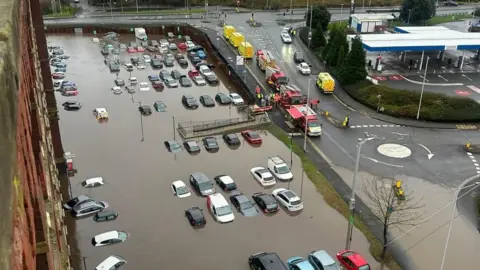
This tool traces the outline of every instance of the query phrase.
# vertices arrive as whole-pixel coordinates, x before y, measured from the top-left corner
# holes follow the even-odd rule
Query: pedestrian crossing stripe
[[[457,129],[462,130],[473,130],[478,129],[477,125],[456,125]]]
[[[401,127],[405,127],[401,125],[389,124],[386,124],[382,125],[355,125],[348,127],[353,129],[358,128],[384,128]]]

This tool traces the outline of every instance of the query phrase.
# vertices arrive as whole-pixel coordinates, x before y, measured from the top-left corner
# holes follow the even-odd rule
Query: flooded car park
[[[252,254],[265,251],[276,252],[285,260],[294,256],[305,256],[313,250],[325,249],[332,256],[344,247],[347,221],[338,213],[326,204],[311,182],[306,177],[302,180],[301,160],[293,154],[292,167],[294,178],[292,183],[278,181],[272,188],[264,189],[252,176],[250,170],[255,167],[267,167],[268,157],[280,155],[289,163],[290,150],[281,142],[268,133],[258,132],[263,140],[260,146],[252,146],[238,133],[241,144],[235,148],[228,147],[221,135],[215,136],[220,148],[213,152],[206,151],[201,138],[196,139],[201,148],[200,153],[190,155],[186,150],[168,152],[164,142],[175,139],[183,145],[179,134],[173,130],[177,123],[242,117],[234,106],[216,104],[213,108],[199,105],[197,109],[187,109],[182,103],[182,95],[191,95],[198,100],[201,95],[215,96],[219,92],[229,94],[228,81],[222,80],[218,86],[199,86],[171,88],[166,87],[161,93],[154,90],[140,91],[137,85],[135,94],[122,93],[116,96],[112,91],[118,74],[110,72],[100,51],[100,46],[92,41],[92,37],[72,36],[48,36],[50,44],[58,45],[69,54],[67,78],[78,86],[78,96],[68,98],[57,94],[58,105],[72,98],[82,104],[82,109],[75,111],[59,110],[62,140],[66,148],[75,153],[75,165],[78,170],[74,177],[70,178],[73,196],[86,195],[109,204],[108,210],[118,213],[117,219],[107,222],[95,222],[92,217],[77,220],[75,237],[81,254],[74,254],[84,256],[87,269],[92,269],[111,255],[119,255],[129,263],[121,269],[189,269],[248,269],[247,258]],[[283,208],[277,214],[246,217],[234,209],[235,221],[225,224],[217,223],[207,207],[207,199],[199,196],[192,191],[191,196],[183,198],[174,195],[171,186],[174,181],[181,180],[190,188],[189,174],[202,171],[210,180],[219,175],[229,175],[235,182],[237,187],[250,199],[254,193],[261,192],[271,194],[274,189],[290,187],[303,201],[304,209],[298,213],[292,214]],[[128,232],[128,238],[125,242],[103,247],[93,247],[91,237],[114,230]],[[206,225],[199,229],[192,228],[185,216],[185,210],[195,206],[202,208],[206,219]],[[352,247],[369,260],[373,267],[377,265],[368,253],[368,243],[362,234],[356,230]],[[140,82],[149,82],[148,76],[160,72],[147,65],[145,69],[134,68],[131,74]],[[101,176],[106,183],[101,187],[85,189],[80,186],[84,180]],[[98,121],[92,111],[98,108],[104,108],[108,113],[108,120]],[[149,116],[140,116],[139,105],[148,105],[153,109]],[[128,84],[130,73],[122,66],[118,75]],[[118,58],[122,60],[142,54],[121,51]],[[230,193],[224,191],[215,183],[215,189],[229,201]],[[163,68],[169,71],[177,69],[186,76],[188,69],[179,68],[176,61],[173,68]],[[135,38],[122,35],[119,40],[126,43]],[[154,104],[159,100],[166,106],[159,110]]]

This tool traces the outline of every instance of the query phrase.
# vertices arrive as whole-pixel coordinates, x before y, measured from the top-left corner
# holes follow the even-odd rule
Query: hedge
[[[476,200],[477,212],[478,216],[480,217],[480,196],[478,196],[477,198],[476,196]]]
[[[416,118],[420,96],[420,91],[412,91],[396,89],[383,85],[373,85],[368,81],[362,81],[356,84],[343,87],[350,96],[359,102],[377,111],[379,99],[377,95],[381,95],[380,102],[380,107],[385,108],[382,113],[398,117],[417,119]],[[442,94],[428,92],[424,92],[420,115],[420,119],[429,121],[446,122],[476,122],[480,121],[480,104],[470,98],[460,97],[453,97]]]

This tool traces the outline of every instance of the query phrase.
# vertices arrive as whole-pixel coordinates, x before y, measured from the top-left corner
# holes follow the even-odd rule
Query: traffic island
[[[344,120],[340,120],[334,117],[327,111],[326,111],[319,109],[318,111],[320,115],[322,115],[325,119],[338,128],[340,128],[344,129],[348,127],[349,118],[347,115]]]
[[[476,154],[480,154],[480,144],[472,144],[469,142],[463,146],[463,149],[468,152]]]

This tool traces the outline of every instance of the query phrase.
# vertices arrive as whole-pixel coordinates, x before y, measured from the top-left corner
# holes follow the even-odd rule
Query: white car
[[[168,45],[161,45],[159,48],[159,52],[162,53],[167,53],[168,51]]]
[[[262,186],[267,187],[272,186],[276,184],[276,180],[275,179],[268,169],[261,167],[255,167],[251,169],[251,173],[253,176]]]
[[[298,63],[297,68],[302,75],[310,75],[311,73],[310,65],[305,62],[303,62],[299,64]]]
[[[146,66],[141,62],[137,64],[137,68],[140,70],[142,70],[146,68]]]
[[[277,179],[281,181],[289,181],[293,180],[293,175],[290,169],[286,163],[282,158],[278,156],[273,156],[275,157],[269,157],[268,162],[268,168]]]
[[[226,223],[234,221],[235,218],[231,207],[227,201],[222,194],[218,193],[214,193],[216,194],[209,195],[207,198],[207,206],[210,211],[216,220],[217,221],[221,223]]]
[[[93,237],[91,242],[93,246],[97,247],[121,243],[127,240],[128,236],[127,232],[114,230],[115,231],[111,231],[100,234]]]
[[[292,43],[292,39],[290,35],[287,33],[282,32],[281,35],[281,36],[283,43]]]
[[[130,77],[129,80],[131,85],[136,85],[138,82],[137,78],[135,77]]]
[[[159,42],[161,47],[162,46],[168,47],[169,43],[166,39],[161,39]]]
[[[146,63],[150,63],[151,61],[151,57],[148,55],[143,55],[143,58]]]
[[[140,91],[150,91],[150,87],[148,83],[146,82],[141,82],[140,85]]]
[[[178,49],[176,44],[174,43],[170,43],[168,46],[169,49],[172,50],[177,50]]]
[[[200,65],[198,69],[200,74],[202,74],[204,76],[209,76],[213,75],[213,73],[207,65]]]
[[[202,76],[195,76],[193,79],[194,83],[195,83],[200,86],[206,85],[206,81],[205,80]]]
[[[96,117],[98,120],[103,119],[108,119],[109,117],[107,110],[104,108],[96,108],[93,112]]]
[[[91,178],[84,180],[86,181],[81,182],[81,186],[84,188],[92,188],[96,187],[103,186],[105,183],[102,177],[93,177],[95,178]]]
[[[191,196],[191,194],[190,190],[183,181],[179,180],[172,182],[171,188],[173,192],[174,195],[180,198],[183,198]]]
[[[236,93],[231,93],[227,96],[229,96],[234,106],[235,105],[244,105],[244,101],[242,97]]]
[[[95,269],[96,270],[110,270],[114,269],[114,270],[118,269],[124,265],[127,264],[126,260],[119,256],[115,255],[110,255],[110,256],[100,263]]]
[[[279,188],[272,191],[272,196],[282,205],[290,211],[294,212],[295,211],[299,211],[303,209],[303,203],[299,197],[292,191],[284,188]]]
[[[191,41],[187,41],[185,42],[187,46],[187,49],[190,49],[195,47],[196,45]]]

